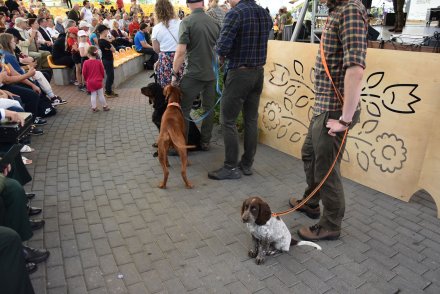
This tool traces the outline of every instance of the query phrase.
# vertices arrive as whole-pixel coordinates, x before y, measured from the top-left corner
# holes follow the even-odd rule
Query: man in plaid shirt
[[[315,71],[315,101],[313,117],[310,123],[309,130],[302,148],[302,158],[306,175],[307,187],[304,197],[310,194],[325,176],[334,161],[342,142],[344,131],[355,124],[358,119],[360,110],[359,106],[367,46],[367,17],[365,8],[359,0],[333,0],[327,2],[330,12],[321,39],[329,71],[336,87],[343,96],[343,106],[339,100],[332,84],[325,71],[321,57],[321,50],[319,50],[316,60]],[[320,218],[318,223],[310,227],[303,227],[297,232],[301,238],[307,240],[332,240],[340,238],[341,224],[345,210],[345,198],[340,176],[340,165],[341,157],[339,157],[334,169],[320,190],[306,205],[299,209],[312,219]],[[293,207],[300,201],[292,197],[288,203]],[[322,200],[323,208],[322,217],[320,213],[319,200]]]
[[[258,111],[260,96],[263,87],[264,73],[263,67],[266,62],[268,37],[273,24],[270,16],[265,9],[256,4],[254,0],[228,0],[233,8],[226,14],[216,48],[221,61],[227,59],[226,76],[221,104],[222,128],[224,137],[225,153],[224,166],[217,170],[208,173],[208,177],[215,180],[236,179],[241,177],[240,169],[244,175],[252,175],[251,169],[257,146],[258,122]],[[241,110],[243,110],[244,126],[244,153],[239,163],[239,140],[236,125],[237,118]]]

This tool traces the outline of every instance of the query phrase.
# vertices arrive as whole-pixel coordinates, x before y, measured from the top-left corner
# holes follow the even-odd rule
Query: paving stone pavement
[[[139,88],[147,83],[147,74],[143,73],[127,81],[119,91],[119,98],[109,99],[111,112],[91,113],[89,96],[76,90],[74,86],[54,87],[56,93],[70,102],[58,107],[59,113],[48,121],[44,136],[33,138],[32,146],[38,150],[29,156],[34,162],[29,168],[35,180],[25,188],[38,194],[32,205],[44,207],[45,228],[37,232],[29,245],[49,249],[52,255],[31,278],[37,293],[324,293],[440,293],[440,224],[432,199],[422,191],[408,204],[348,180],[344,180],[347,205],[341,240],[321,243],[322,252],[305,247],[292,248],[289,253],[268,258],[265,264],[259,266],[246,255],[252,239],[238,216],[242,202],[248,195],[262,195],[275,211],[286,209],[289,195],[301,195],[305,185],[301,161],[263,145],[258,148],[253,176],[234,181],[212,181],[207,178],[207,172],[220,166],[223,160],[223,149],[218,131],[211,152],[190,153],[189,179],[196,185],[192,190],[185,189],[180,176],[178,158],[170,157],[170,177],[167,191],[156,188],[163,174],[159,162],[152,155],[157,129],[151,122],[152,111],[147,99],[140,94]],[[314,224],[311,220],[296,212],[283,218],[295,236],[301,224]]]

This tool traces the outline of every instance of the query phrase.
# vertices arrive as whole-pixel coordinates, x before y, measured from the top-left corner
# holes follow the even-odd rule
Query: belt
[[[263,66],[256,66],[252,67],[246,66],[241,66],[235,69],[244,70],[254,70],[263,69]]]

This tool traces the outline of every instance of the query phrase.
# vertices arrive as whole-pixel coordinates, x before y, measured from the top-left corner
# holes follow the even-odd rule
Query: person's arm
[[[142,47],[145,48],[152,48],[152,46],[148,44],[146,40],[145,39],[141,41],[140,42]]]
[[[24,125],[24,121],[20,115],[17,112],[4,109],[0,109],[0,119],[7,118],[9,118],[11,122],[17,122],[22,126]]]
[[[233,11],[231,11],[226,14],[220,34],[219,38],[216,45],[216,50],[222,62],[226,56],[230,53],[232,47],[238,31],[240,25],[239,20],[239,15]]]
[[[159,53],[160,51],[160,44],[157,40],[153,40],[153,48],[156,53]]]
[[[347,5],[343,12],[341,24],[339,30],[339,35],[343,48],[343,61],[342,59],[343,69],[346,70],[344,78],[344,102],[341,120],[348,123],[352,122],[353,116],[358,106],[360,99],[360,95],[362,87],[362,81],[364,70],[366,66],[365,62],[367,47],[367,20],[364,14],[355,5]],[[329,135],[335,136],[335,133],[345,131],[348,127],[343,124],[338,120],[329,119],[327,123],[328,130]]]
[[[178,73],[180,68],[182,65],[185,59],[186,49],[187,44],[179,44],[176,49],[176,53],[174,53],[173,70],[174,73]],[[174,86],[177,82],[181,78],[173,74],[171,78],[171,82]]]

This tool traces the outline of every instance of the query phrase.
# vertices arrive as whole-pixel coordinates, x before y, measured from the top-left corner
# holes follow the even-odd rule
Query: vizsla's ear
[[[261,199],[259,198],[259,213],[257,218],[255,222],[258,225],[265,225],[269,220],[271,217],[271,211],[269,205]]]
[[[171,87],[172,87],[171,85],[167,85],[167,87],[166,85],[163,91],[163,95],[166,97],[168,97],[172,89]]]

